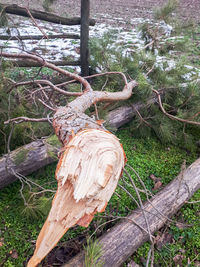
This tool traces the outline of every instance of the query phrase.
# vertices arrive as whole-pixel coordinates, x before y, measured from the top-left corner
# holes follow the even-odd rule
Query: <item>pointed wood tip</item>
[[[32,256],[27,265],[27,267],[35,267],[40,263],[42,259],[38,257],[35,255],[33,256]]]

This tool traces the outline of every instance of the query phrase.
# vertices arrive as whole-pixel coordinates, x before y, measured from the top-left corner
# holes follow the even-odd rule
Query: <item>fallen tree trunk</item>
[[[5,62],[9,63],[13,66],[22,67],[39,67],[43,65],[41,63],[30,60],[6,60]],[[63,60],[59,61],[49,61],[49,63],[51,63],[57,66],[80,66],[80,61],[72,61]]]
[[[109,112],[106,118],[106,121],[108,121],[111,127],[119,129],[117,128],[119,128],[123,125],[130,122],[137,114],[137,111],[139,111],[145,107],[146,108],[147,108],[151,105],[157,103],[157,97],[152,97],[152,98],[148,100],[146,104],[142,103],[136,103],[131,105],[123,106],[120,107]],[[161,93],[161,97],[164,95],[162,91]]]
[[[151,234],[155,233],[158,230],[166,223],[167,219],[177,212],[181,207],[200,187],[200,157],[184,171],[179,174],[180,175],[153,197],[149,203],[149,201],[144,204],[144,209]],[[115,226],[100,238],[99,242],[102,248],[102,255],[99,260],[104,262],[103,266],[108,267],[113,266],[118,267],[124,262],[145,242],[149,240],[149,236],[142,228],[148,231],[144,215],[142,209],[137,209],[124,220]],[[84,252],[79,254],[68,263],[62,266],[65,267],[70,267],[74,266],[79,267],[84,267]]]
[[[54,140],[58,137],[54,136],[49,138],[45,139],[38,140],[19,148],[13,151],[9,155],[6,155],[0,159],[0,189],[4,187],[17,180],[16,174],[28,175],[37,170],[53,162],[57,161],[57,153],[62,145]]]
[[[55,34],[53,35],[47,35],[47,38],[45,36],[43,35],[21,35],[23,36],[18,35],[14,36],[4,35],[0,35],[0,40],[40,40],[49,38],[47,39],[55,39],[59,38],[68,39],[80,39],[80,35],[76,34]]]
[[[54,23],[58,24],[67,25],[79,25],[81,22],[81,18],[79,17],[75,17],[71,18],[61,17],[55,14],[50,13],[31,9],[29,11],[34,18],[37,19]],[[19,6],[15,4],[11,5],[1,4],[1,6],[4,10],[7,13],[22,16],[26,17],[30,17],[30,16],[27,11],[27,9]],[[89,22],[90,26],[94,26],[95,25],[95,21],[94,19],[90,19]]]

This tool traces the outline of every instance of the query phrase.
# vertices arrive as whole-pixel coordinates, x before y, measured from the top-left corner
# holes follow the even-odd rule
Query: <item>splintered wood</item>
[[[104,211],[116,187],[125,163],[125,157],[123,149],[118,139],[112,134],[103,130],[93,129],[88,129],[79,132],[75,135],[65,148],[65,150],[59,161],[56,171],[56,178],[58,182],[58,188],[52,204],[52,208],[36,242],[36,248],[33,256],[30,260],[27,266],[32,267],[37,266],[41,261],[53,248],[68,229],[76,224],[87,227],[93,218],[95,213]]]

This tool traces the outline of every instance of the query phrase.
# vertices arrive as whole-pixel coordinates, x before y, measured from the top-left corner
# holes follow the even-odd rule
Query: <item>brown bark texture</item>
[[[33,18],[58,24],[67,25],[79,25],[81,22],[81,18],[79,17],[68,18],[59,16],[52,13],[46,12],[31,9],[29,10]],[[21,7],[15,4],[11,5],[9,5],[1,4],[1,6],[4,10],[7,13],[22,16],[26,17],[30,17],[28,13],[26,8]],[[95,25],[95,21],[94,19],[90,19],[89,22],[90,26],[94,26]]]
[[[151,234],[155,233],[158,230],[167,222],[168,218],[177,212],[182,206],[200,187],[200,158],[187,168],[187,169],[183,171],[169,184],[159,192],[149,201],[144,204],[144,210],[149,226]],[[104,262],[103,266],[108,267],[113,266],[117,267],[122,265],[143,243],[149,240],[148,230],[143,211],[140,209],[136,209],[124,220],[119,223],[106,233],[98,240],[102,248],[102,255],[99,260]],[[84,252],[81,252],[69,262],[63,265],[63,267],[70,267],[74,266],[79,267],[84,267]],[[142,230],[142,228],[146,230]]]
[[[0,189],[4,187],[17,180],[17,176],[15,174],[27,175],[53,162],[57,161],[57,154],[61,145],[60,146],[59,141],[57,145],[53,144],[52,146],[50,139],[42,139],[30,143],[13,151],[8,155],[8,154],[0,158]]]

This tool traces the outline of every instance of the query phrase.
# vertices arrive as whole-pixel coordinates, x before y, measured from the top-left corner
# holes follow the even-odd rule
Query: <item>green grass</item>
[[[21,267],[26,260],[33,252],[35,241],[46,217],[49,211],[52,193],[43,194],[38,198],[32,197],[25,186],[24,195],[29,204],[26,208],[19,192],[20,188],[20,182],[16,182],[0,191],[0,245],[0,262],[2,263],[6,260],[3,267]],[[142,139],[135,139],[128,129],[118,131],[117,135],[123,145],[129,163],[139,174],[148,189],[152,190],[153,186],[153,182],[148,176],[153,173],[156,177],[160,177],[164,185],[170,182],[179,172],[184,159],[186,159],[188,165],[196,159],[197,155],[194,153],[189,153],[185,150],[174,146],[164,146],[154,139],[150,138]],[[180,218],[193,226],[185,229],[180,229],[173,225],[168,228],[175,241],[174,243],[164,247],[161,251],[156,252],[155,259],[161,266],[165,266],[165,262],[170,263],[175,255],[181,250],[185,252],[186,261],[188,256],[192,260],[197,256],[196,252],[200,247],[200,238],[198,234],[198,204],[186,204],[180,211],[176,219]],[[137,206],[128,195],[118,187],[116,192],[121,195],[121,200],[114,194],[107,207],[105,215],[120,216],[127,216],[127,207],[132,210]],[[40,170],[29,177],[46,188],[56,189],[56,182],[54,175],[56,164],[53,164]],[[82,227],[75,227],[74,229],[70,229],[62,239],[61,242],[74,238],[83,233],[86,229]],[[87,231],[87,235],[91,235],[98,226],[105,222],[105,218],[97,215]],[[149,244],[145,243],[134,255],[134,259],[139,263],[141,256],[146,257],[148,252]],[[17,251],[17,258],[15,259],[10,256],[11,251]],[[200,191],[194,195],[193,199],[198,200],[200,197]],[[135,193],[130,186],[128,190],[136,197]],[[99,228],[104,232],[106,226]],[[93,237],[98,236],[98,231]],[[136,178],[132,176],[137,184]],[[37,190],[33,187],[32,191]]]

